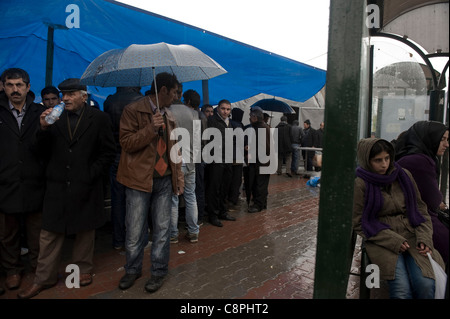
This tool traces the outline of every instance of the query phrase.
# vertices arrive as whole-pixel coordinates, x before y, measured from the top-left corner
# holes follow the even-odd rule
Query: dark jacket
[[[282,155],[288,154],[292,152],[291,127],[287,122],[280,122],[276,127],[278,130],[278,152],[279,156],[284,156]]]
[[[253,142],[249,140],[249,135],[244,136],[244,145],[249,148],[245,152],[245,163],[249,165],[264,166],[269,166],[271,162],[262,163],[260,159],[260,152],[263,153],[259,149],[260,145],[261,133],[265,132],[265,155],[269,157],[270,152],[273,147],[271,149],[271,141],[272,143],[270,128],[267,124],[261,121],[257,121],[259,122],[252,123],[245,126],[245,131],[249,134],[248,130],[253,130],[255,134],[251,137],[255,139]],[[256,159],[251,159],[251,155],[256,156]],[[250,149],[254,146],[254,150]],[[258,130],[263,129],[265,130]]]
[[[439,250],[445,262],[448,263],[449,259],[449,231],[439,219],[437,215],[437,211],[441,202],[443,201],[443,196],[440,190],[436,173],[436,165],[434,159],[422,153],[418,153],[414,154],[408,154],[401,158],[396,162],[401,166],[409,170],[413,176],[416,182],[421,195],[421,199],[427,204],[427,210],[431,218],[433,226],[433,241],[435,248]]]
[[[46,108],[39,104],[34,103],[32,97],[28,95],[26,101],[26,112],[23,119],[20,131],[16,120],[9,107],[8,99],[5,93],[1,91],[0,96],[0,213],[19,213],[39,211],[42,209],[42,204],[45,188],[45,162],[38,149],[31,147],[31,142],[38,128],[39,117]]]
[[[323,146],[323,137],[324,131],[323,129],[319,129],[315,131],[316,135],[316,141],[314,146],[320,148],[324,147]]]
[[[309,129],[304,129],[303,132],[304,134],[302,139],[302,143],[301,143],[303,147],[316,147],[317,140],[316,139],[316,130],[311,127],[307,128]]]
[[[114,137],[116,144],[116,150],[119,154],[121,150],[119,139],[120,124],[120,120],[124,107],[129,104],[143,97],[138,88],[132,87],[118,87],[116,93],[108,96],[103,104],[105,112],[109,115],[111,119]]]
[[[303,130],[300,126],[296,125],[292,125],[291,128],[291,140],[293,144],[299,144],[299,146],[302,142],[303,134]]]
[[[221,153],[222,163],[226,162],[225,161],[225,135],[226,137],[225,130],[228,128],[232,129],[231,119],[227,127],[226,123],[224,121],[217,112],[214,112],[214,114],[208,118],[208,128],[216,128],[220,131],[222,140],[221,142],[221,146],[217,148],[214,148],[212,152],[211,151],[211,156],[215,155],[214,151],[217,150]]]
[[[243,136],[244,126],[242,120],[244,112],[241,108],[233,108],[231,111],[232,116],[231,125],[234,131],[233,138],[233,164],[241,164],[244,159],[244,134]]]
[[[103,182],[108,173],[108,169],[115,156],[115,145],[110,120],[107,114],[97,109],[85,106],[84,112],[77,130],[71,141],[69,136],[67,111],[63,112],[59,120],[45,131],[39,130],[36,135],[36,143],[41,149],[45,148],[49,155],[49,161],[46,173],[47,181],[47,188],[44,199],[42,228],[48,231],[61,233],[72,234],[95,229],[103,225],[107,219],[104,208],[104,186]]]

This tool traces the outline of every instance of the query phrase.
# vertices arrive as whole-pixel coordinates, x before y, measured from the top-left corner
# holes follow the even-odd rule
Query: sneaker
[[[171,237],[170,239],[170,243],[173,244],[179,243],[178,242],[178,237]]]
[[[145,286],[145,290],[150,293],[156,292],[159,288],[163,285],[164,277],[160,276],[154,276],[152,275],[150,279],[147,282]]]
[[[198,242],[198,234],[191,233],[187,233],[186,236],[186,237],[191,243],[195,243]]]

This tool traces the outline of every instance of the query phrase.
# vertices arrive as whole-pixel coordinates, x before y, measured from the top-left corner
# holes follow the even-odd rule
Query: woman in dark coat
[[[440,173],[440,167],[438,157],[442,156],[449,146],[448,139],[449,129],[444,124],[433,121],[419,121],[413,125],[406,131],[401,134],[395,142],[396,154],[397,163],[411,172],[416,182],[421,194],[422,200],[427,204],[428,212],[431,217],[433,228],[433,241],[435,248],[439,251],[443,258],[445,263],[448,264],[449,258],[449,231],[438,218],[436,211],[440,208],[444,208],[443,197],[438,184],[438,180]]]

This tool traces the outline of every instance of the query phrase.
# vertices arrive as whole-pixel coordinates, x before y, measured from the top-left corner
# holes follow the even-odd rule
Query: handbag
[[[322,166],[322,152],[318,151],[316,151],[314,156],[312,160],[312,164],[314,167],[321,168]]]
[[[445,294],[447,282],[447,275],[443,269],[437,262],[433,260],[430,253],[427,253],[429,259],[433,269],[435,276],[435,299],[445,299]]]
[[[445,210],[437,210],[437,215],[439,220],[448,228],[449,228],[449,210],[448,208]]]

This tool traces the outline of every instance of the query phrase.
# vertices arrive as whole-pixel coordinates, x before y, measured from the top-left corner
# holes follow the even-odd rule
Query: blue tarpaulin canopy
[[[228,73],[208,80],[209,104],[216,104],[221,98],[236,102],[261,93],[282,97],[300,102],[304,102],[318,92],[325,84],[326,71],[322,70],[221,36],[174,20],[114,1],[104,0],[51,0],[41,1],[19,0],[12,1],[0,0],[0,72],[11,67],[24,68],[31,76],[31,89],[36,95],[36,100],[40,102],[40,92],[45,86],[47,59],[47,40],[51,36],[48,29],[53,29],[53,61],[52,84],[56,86],[65,79],[72,77],[80,77],[91,61],[108,50],[127,47],[132,44],[150,44],[164,42],[171,44],[189,44],[199,49],[223,66]],[[115,92],[114,88],[91,87],[87,89],[101,105],[107,96]],[[193,89],[202,94],[202,81],[183,83],[183,90]],[[285,41],[294,41],[291,37]]]

